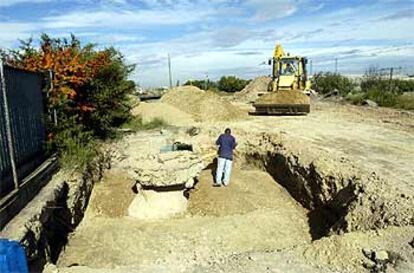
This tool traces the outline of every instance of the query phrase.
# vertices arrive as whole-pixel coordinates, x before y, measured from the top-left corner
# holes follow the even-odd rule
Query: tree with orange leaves
[[[74,127],[74,123],[83,131],[89,131],[98,136],[105,137],[111,134],[112,128],[129,119],[129,111],[127,95],[133,91],[136,85],[127,79],[134,67],[126,64],[122,55],[112,47],[97,51],[92,43],[82,46],[79,40],[73,35],[68,39],[56,39],[44,34],[40,37],[40,42],[38,47],[33,46],[33,39],[22,41],[19,49],[10,52],[7,56],[7,62],[12,66],[36,72],[43,72],[53,71],[53,90],[46,88],[48,109],[56,110],[58,117],[58,126],[51,128],[52,135]]]

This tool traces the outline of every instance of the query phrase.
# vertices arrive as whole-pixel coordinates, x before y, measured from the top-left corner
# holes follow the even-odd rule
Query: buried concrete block
[[[375,251],[374,254],[374,259],[378,262],[385,262],[389,260],[389,256],[387,252],[388,251],[380,250],[379,251]]]
[[[136,196],[130,205],[128,209],[128,215],[135,218],[143,220],[147,220],[164,219],[185,212],[187,207],[187,200],[184,196],[182,191],[163,191],[145,190],[136,195]]]
[[[134,160],[129,160],[125,163],[132,179],[134,179],[145,188],[157,188],[179,186],[190,188],[193,186],[194,178],[197,178],[200,174],[204,166],[201,157],[189,151],[182,151],[178,152],[163,153],[149,156],[148,157]]]

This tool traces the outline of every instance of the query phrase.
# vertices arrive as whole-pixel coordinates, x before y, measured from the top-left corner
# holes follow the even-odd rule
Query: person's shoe
[[[220,187],[223,185],[218,183],[213,183],[213,187]]]

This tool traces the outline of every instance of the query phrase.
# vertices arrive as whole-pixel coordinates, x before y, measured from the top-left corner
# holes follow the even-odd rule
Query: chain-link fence
[[[46,137],[45,128],[43,120],[44,108],[42,88],[42,83],[43,79],[41,75],[0,64],[0,135],[1,139],[0,144],[0,198],[19,188],[24,178],[42,163],[45,159],[45,141]]]

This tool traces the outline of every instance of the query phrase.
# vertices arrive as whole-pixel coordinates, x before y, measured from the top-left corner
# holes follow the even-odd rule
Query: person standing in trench
[[[224,134],[220,135],[216,142],[219,147],[217,167],[216,174],[215,182],[212,186],[227,186],[229,185],[233,160],[233,150],[236,148],[237,144],[235,137],[231,135],[231,128],[226,128]]]

